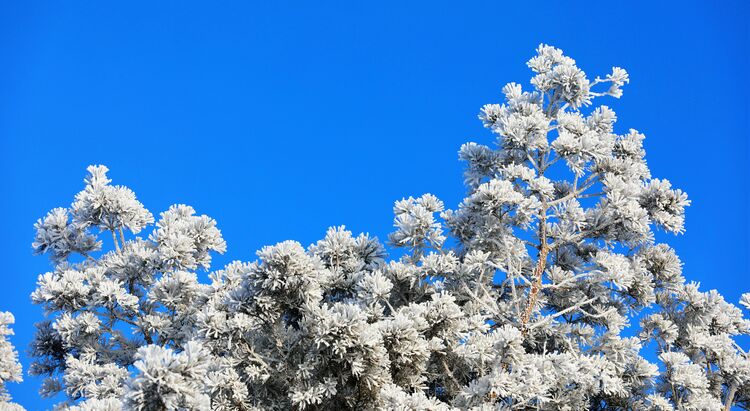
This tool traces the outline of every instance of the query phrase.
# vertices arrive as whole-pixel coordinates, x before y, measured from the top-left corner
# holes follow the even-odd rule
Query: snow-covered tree
[[[705,292],[682,276],[682,264],[672,248],[655,242],[654,229],[682,234],[687,196],[664,179],[652,178],[644,158],[643,135],[633,129],[617,135],[613,110],[592,104],[600,97],[620,97],[629,75],[620,67],[592,80],[559,50],[542,44],[528,65],[535,74],[528,92],[514,82],[504,87],[505,103],[483,106],[479,118],[497,136],[493,145],[466,143],[458,154],[466,164],[467,198],[453,211],[431,194],[396,201],[394,227],[389,243],[401,257],[388,260],[383,244],[366,234],[354,235],[343,227],[330,228],[323,239],[307,247],[291,240],[260,249],[254,262],[236,261],[209,274],[209,283],[199,281],[198,271],[210,269],[212,253],[227,249],[214,220],[184,205],[174,205],[156,221],[128,188],[110,185],[105,166],[91,166],[83,188],[69,208],[56,208],[36,224],[35,251],[50,255],[55,270],[40,276],[32,298],[51,319],[38,324],[30,373],[48,377],[41,390],[43,395],[66,394],[61,410],[197,410],[380,409],[425,410],[460,409],[568,410],[591,409],[716,410],[750,406],[750,359],[734,338],[750,332],[750,321],[715,291]],[[740,302],[750,309],[750,295]]]
[[[14,411],[23,410],[21,406],[15,403],[11,402],[11,398],[5,386],[7,382],[22,382],[22,372],[20,363],[18,361],[18,354],[11,342],[8,340],[8,336],[13,335],[13,331],[10,327],[15,321],[13,315],[9,312],[0,312],[0,410]]]

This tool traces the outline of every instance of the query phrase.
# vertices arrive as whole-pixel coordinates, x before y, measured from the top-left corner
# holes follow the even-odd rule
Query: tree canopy
[[[495,137],[484,144],[469,142],[460,147],[468,193],[456,209],[448,209],[431,193],[395,202],[394,230],[388,240],[393,258],[377,238],[333,226],[320,241],[306,247],[293,240],[262,248],[253,262],[236,261],[210,272],[212,255],[227,250],[216,221],[186,205],[174,205],[155,218],[128,188],[111,184],[106,166],[89,166],[84,188],[67,208],[56,208],[36,223],[35,252],[49,255],[54,269],[39,276],[32,298],[50,319],[38,324],[31,351],[35,359],[28,372],[46,378],[40,392],[47,397],[63,393],[62,410],[267,410],[364,409],[445,410],[451,409],[576,410],[580,409],[717,410],[750,406],[750,359],[734,338],[750,332],[750,323],[739,309],[713,290],[706,292],[684,278],[680,259],[669,245],[656,243],[653,230],[682,234],[687,195],[664,179],[653,178],[645,160],[644,135],[633,129],[618,135],[614,110],[594,102],[620,96],[630,77],[621,67],[592,80],[559,49],[542,44],[527,65],[534,72],[529,90],[514,82],[503,87],[504,103],[485,105],[478,116]],[[21,379],[15,353],[5,338],[12,316],[0,316],[0,383]],[[199,271],[210,271],[209,282],[199,280]],[[750,310],[750,293],[740,303]]]

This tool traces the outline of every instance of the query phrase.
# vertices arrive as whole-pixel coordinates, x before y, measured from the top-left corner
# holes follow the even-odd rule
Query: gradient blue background
[[[104,6],[96,2],[7,2],[0,4],[0,214],[4,218],[0,240],[3,264],[0,309],[13,311],[17,319],[15,343],[23,351],[32,337],[33,323],[42,319],[41,309],[29,303],[37,275],[50,269],[46,258],[31,256],[33,223],[53,207],[69,205],[75,192],[80,191],[87,164],[106,164],[115,183],[129,186],[155,215],[174,203],[186,203],[218,220],[229,251],[215,260],[215,268],[233,259],[252,260],[258,247],[291,238],[307,245],[323,236],[327,226],[340,224],[384,238],[391,229],[393,200],[430,191],[455,208],[464,193],[457,150],[464,141],[491,143],[493,138],[475,117],[482,104],[500,101],[500,87],[512,81],[527,85],[531,74],[524,64],[541,41],[563,48],[592,78],[617,64],[632,74],[621,100],[604,100],[619,114],[618,133],[634,127],[646,134],[647,157],[655,177],[665,177],[688,192],[693,202],[687,213],[687,234],[677,237],[658,235],[672,244],[683,259],[687,277],[722,292],[733,303],[750,288],[748,250],[748,113],[748,2],[553,2],[516,6],[506,2],[272,2],[205,4],[181,1],[143,2]],[[38,380],[27,376],[25,383],[9,386],[14,399],[32,410],[48,408],[51,402],[37,399]],[[21,357],[25,370],[30,359]]]

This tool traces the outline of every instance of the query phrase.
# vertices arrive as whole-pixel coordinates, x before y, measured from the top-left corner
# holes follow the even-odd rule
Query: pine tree
[[[22,382],[22,372],[20,363],[18,361],[18,354],[14,347],[8,339],[8,335],[13,335],[13,331],[10,327],[15,321],[14,316],[8,312],[2,312],[0,315],[0,409],[10,411],[24,410],[21,406],[15,403],[11,402],[11,398],[5,386],[7,382]]]
[[[198,270],[211,270],[211,254],[227,249],[214,220],[185,205],[174,205],[156,220],[128,188],[110,185],[105,166],[90,166],[84,187],[69,208],[56,208],[36,224],[35,251],[50,256],[54,270],[40,276],[32,298],[51,320],[38,324],[30,373],[47,377],[40,393],[50,396],[63,392],[67,399],[59,408],[74,410],[211,410],[366,409],[440,410],[447,409],[579,410],[584,409],[717,410],[750,406],[750,360],[734,337],[750,333],[750,321],[716,291],[703,292],[682,276],[682,264],[672,248],[655,242],[654,229],[682,234],[687,195],[665,180],[652,177],[644,157],[644,135],[632,129],[622,135],[615,132],[616,113],[593,100],[620,97],[629,74],[616,66],[609,75],[592,80],[558,49],[542,44],[527,65],[534,73],[529,92],[513,82],[504,87],[505,103],[484,105],[479,117],[496,138],[490,145],[464,143],[458,155],[466,164],[467,197],[454,211],[430,194],[396,201],[391,247],[403,249],[402,257],[390,260],[378,239],[365,234],[356,236],[342,227],[330,228],[323,239],[307,247],[291,240],[260,249],[254,262],[237,261],[210,273],[210,284],[198,281]],[[646,359],[648,349],[657,351],[656,364]],[[750,309],[750,294],[740,302]]]

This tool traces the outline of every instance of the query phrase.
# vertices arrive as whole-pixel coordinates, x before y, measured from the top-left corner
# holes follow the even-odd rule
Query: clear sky
[[[129,186],[155,215],[174,203],[185,203],[217,219],[228,245],[228,253],[214,260],[216,268],[233,259],[251,260],[259,247],[292,238],[306,245],[322,237],[328,226],[344,224],[355,232],[367,231],[384,239],[391,229],[393,200],[431,191],[453,209],[465,194],[456,150],[467,140],[491,145],[493,138],[475,117],[483,104],[500,102],[500,87],[512,81],[527,85],[531,74],[524,64],[542,41],[564,49],[591,78],[608,73],[612,66],[625,67],[632,77],[622,99],[605,101],[618,113],[618,133],[634,127],[646,135],[647,159],[655,177],[668,178],[694,201],[687,213],[686,234],[678,237],[658,235],[675,247],[685,264],[685,275],[721,292],[735,304],[742,291],[750,291],[748,195],[749,85],[748,10],[747,1],[695,2],[690,1],[524,2],[495,1],[261,2],[148,2],[61,2],[7,1],[0,4],[0,210],[4,220],[0,247],[3,259],[0,310],[12,310],[17,318],[15,345],[24,352],[32,336],[33,323],[43,319],[40,308],[29,303],[37,275],[51,269],[46,258],[31,256],[33,223],[53,207],[68,206],[81,187],[87,164],[106,164],[115,183]],[[8,387],[16,400],[31,410],[46,409],[51,402],[37,399],[39,381],[27,376],[25,383]],[[22,353],[24,370],[30,360]]]

